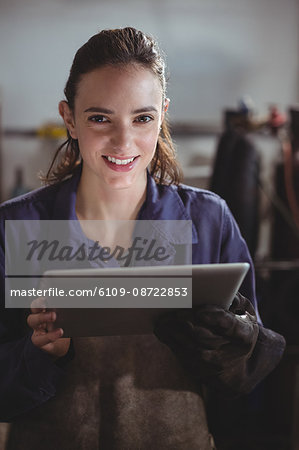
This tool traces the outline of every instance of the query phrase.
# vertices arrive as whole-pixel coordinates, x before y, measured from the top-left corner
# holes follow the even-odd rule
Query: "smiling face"
[[[59,106],[60,113],[63,118],[72,138],[77,139],[83,161],[83,168],[82,179],[87,181],[93,187],[97,186],[105,188],[120,189],[132,187],[146,187],[146,169],[154,156],[161,124],[169,101],[164,101],[160,82],[156,75],[140,65],[132,64],[127,66],[105,66],[83,75],[79,84],[75,100],[74,111],[70,110],[66,102],[61,102]]]

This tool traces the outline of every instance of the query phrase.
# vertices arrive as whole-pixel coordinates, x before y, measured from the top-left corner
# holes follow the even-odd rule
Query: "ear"
[[[167,111],[169,106],[170,100],[169,98],[165,98],[164,102],[163,103],[162,112],[161,119],[161,123],[163,122],[165,115],[165,114]]]
[[[59,113],[63,120],[65,124],[65,125],[73,139],[77,139],[76,129],[73,114],[67,102],[65,101],[60,101],[59,106]]]

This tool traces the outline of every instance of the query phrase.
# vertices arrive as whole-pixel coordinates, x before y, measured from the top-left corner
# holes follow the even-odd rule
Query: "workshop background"
[[[265,324],[286,336],[288,345],[284,358],[278,368],[249,396],[233,401],[209,394],[209,420],[219,450],[299,450],[299,162],[299,52],[299,0],[291,0],[89,0],[0,0],[0,202],[40,186],[38,173],[46,170],[65,133],[57,109],[75,52],[87,39],[101,29],[133,26],[156,36],[167,57],[169,76],[168,95],[171,99],[169,117],[179,159],[183,167],[186,183],[214,190],[226,199],[239,224],[255,262],[261,315]],[[0,431],[0,449],[4,449],[8,425],[2,424]]]

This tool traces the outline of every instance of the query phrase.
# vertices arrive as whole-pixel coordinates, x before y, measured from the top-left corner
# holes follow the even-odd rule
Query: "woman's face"
[[[85,179],[94,180],[104,186],[116,189],[141,186],[146,182],[146,169],[154,155],[161,125],[169,101],[163,103],[162,89],[158,78],[149,70],[139,65],[132,64],[124,67],[112,66],[105,66],[83,75],[79,83],[75,100],[74,111],[70,111],[66,102],[60,102],[60,112],[72,137],[78,140],[80,150],[83,161],[83,168]]]

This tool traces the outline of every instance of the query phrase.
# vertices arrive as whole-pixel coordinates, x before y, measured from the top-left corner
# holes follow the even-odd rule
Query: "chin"
[[[112,179],[106,180],[106,184],[112,189],[118,190],[127,189],[133,186],[134,184],[134,180],[132,179],[117,179],[116,178]]]
[[[131,173],[126,175],[128,176],[124,176],[124,174],[119,174],[120,176],[107,177],[105,180],[106,184],[107,185],[112,189],[119,190],[124,189],[128,189],[132,187],[136,187],[137,188],[141,186],[145,183],[146,184],[147,177],[146,176],[146,170],[144,173],[145,175]]]

